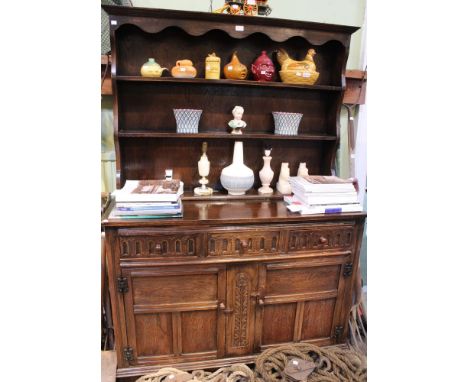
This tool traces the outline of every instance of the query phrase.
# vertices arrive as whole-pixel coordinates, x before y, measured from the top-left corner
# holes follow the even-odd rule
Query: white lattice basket
[[[203,110],[191,109],[173,109],[176,121],[177,127],[177,133],[188,134],[194,133],[198,133],[198,129],[199,121]]]
[[[300,122],[303,115],[302,113],[275,112],[272,112],[274,120],[275,126],[275,134],[280,135],[297,135]]]

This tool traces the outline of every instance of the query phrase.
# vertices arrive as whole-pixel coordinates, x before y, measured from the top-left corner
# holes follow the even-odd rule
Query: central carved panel
[[[225,233],[210,233],[208,237],[208,256],[249,255],[254,255],[272,253],[276,253],[280,250],[279,245],[280,231],[265,231],[263,232],[253,232],[245,233],[241,232]]]
[[[233,346],[240,347],[248,346],[248,337],[247,333],[248,325],[248,318],[249,298],[250,284],[248,276],[244,273],[239,273],[236,277],[235,295],[234,304],[234,329]]]

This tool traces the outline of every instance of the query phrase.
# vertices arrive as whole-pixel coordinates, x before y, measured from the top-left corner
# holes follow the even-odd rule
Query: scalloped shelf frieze
[[[167,28],[174,27],[182,30],[189,35],[195,37],[199,37],[204,35],[213,30],[219,30],[224,32],[234,39],[243,39],[257,33],[262,34],[276,42],[282,43],[294,37],[301,37],[308,41],[312,45],[319,46],[332,41],[336,41],[345,46],[349,37],[344,34],[341,36],[331,32],[323,31],[312,31],[289,28],[281,28],[270,26],[249,24],[240,19],[239,22],[229,22],[222,23],[210,21],[206,21],[202,23],[190,23],[190,25],[175,25],[178,21],[174,19],[158,19],[157,23],[148,18],[136,17],[114,16],[111,21],[115,22],[114,26],[111,23],[111,30],[115,31],[125,25],[132,25],[138,28],[144,32],[153,34],[161,32]],[[238,26],[242,26],[244,30],[239,30]]]

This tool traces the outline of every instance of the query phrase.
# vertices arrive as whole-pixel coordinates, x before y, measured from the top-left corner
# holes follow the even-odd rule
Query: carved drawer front
[[[208,233],[207,250],[208,256],[237,256],[250,255],[269,254],[280,253],[280,230],[255,231],[231,231]]]
[[[139,258],[143,257],[152,258],[156,258],[198,256],[202,256],[203,252],[201,233],[181,233],[171,233],[148,235],[125,235],[119,236],[120,258]]]
[[[354,238],[354,226],[348,226],[316,227],[312,226],[289,231],[289,235],[287,245],[287,252],[296,252],[329,249],[338,249],[349,248],[352,246]]]

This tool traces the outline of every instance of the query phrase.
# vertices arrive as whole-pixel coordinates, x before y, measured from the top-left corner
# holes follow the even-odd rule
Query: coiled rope
[[[255,365],[255,370],[264,381],[269,382],[284,382],[293,380],[283,372],[290,359],[297,358],[314,362],[316,367],[307,379],[307,382],[363,382],[367,380],[367,365],[366,358],[361,354],[353,350],[348,350],[337,347],[329,348],[321,348],[311,344],[300,343],[293,345],[286,345],[267,350],[258,356]]]
[[[255,371],[244,364],[236,364],[221,368],[212,373],[201,370],[195,370],[190,373],[174,368],[162,368],[157,372],[140,377],[136,382],[291,382],[295,380],[283,372],[289,361],[295,358],[314,362],[316,367],[308,377],[306,382],[365,382],[367,378],[367,364],[365,356],[354,350],[343,349],[338,347],[322,348],[311,344],[299,343],[298,344],[281,346],[267,350],[258,356],[255,363]]]

